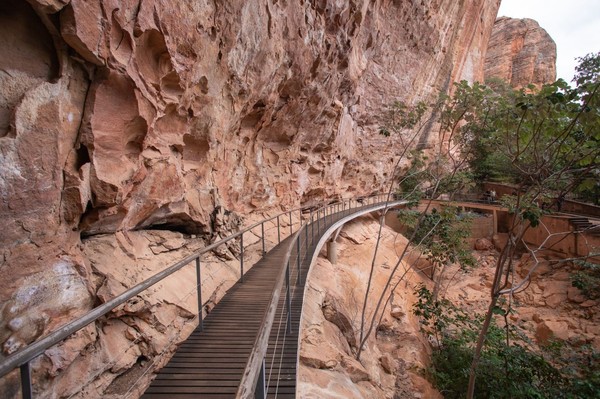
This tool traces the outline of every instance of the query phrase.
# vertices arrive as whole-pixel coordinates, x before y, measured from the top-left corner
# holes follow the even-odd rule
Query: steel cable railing
[[[329,204],[319,208],[309,210],[311,223],[304,223],[295,234],[292,243],[287,250],[282,269],[277,279],[270,304],[266,312],[252,352],[250,356],[236,396],[240,398],[248,398],[253,397],[255,392],[266,394],[265,379],[265,360],[270,333],[272,328],[280,298],[283,294],[284,284],[287,280],[286,275],[291,268],[288,262],[292,257],[293,245],[302,233],[308,235],[307,229],[309,225],[313,237],[315,229],[319,235],[325,228],[324,221],[329,220],[333,217],[333,210],[342,207],[342,209],[351,208],[362,206],[364,201],[372,204],[387,198],[384,194],[357,200],[352,199],[337,203]],[[291,305],[289,300],[287,305],[289,313]],[[300,268],[301,264],[296,263],[296,269]]]
[[[265,360],[269,346],[267,336],[261,331],[255,343],[253,353],[250,358],[243,378],[238,391],[237,398],[266,398],[270,387],[273,394],[268,396],[276,398],[282,381],[282,366],[284,362],[286,341],[291,330],[292,301],[298,288],[304,294],[303,274],[307,274],[315,254],[323,240],[323,235],[333,227],[333,231],[348,220],[351,213],[357,212],[363,214],[379,209],[387,210],[392,202],[397,205],[406,201],[389,201],[384,195],[376,198],[367,198],[363,201],[353,201],[331,204],[310,213],[310,222],[306,221],[294,237],[286,255],[285,266],[280,275],[274,291],[270,308],[265,315],[262,325],[264,329],[270,332],[273,328],[277,333],[275,337],[269,367],[265,370],[266,365]],[[300,303],[295,305],[298,309],[298,318],[301,311],[302,297],[295,299]],[[284,281],[286,285],[286,292],[285,297],[281,297]],[[280,309],[279,315],[272,311],[274,303],[276,309]],[[295,326],[298,341],[299,319]],[[283,330],[283,343],[280,344],[280,336]],[[273,325],[275,316],[279,317],[277,323]],[[287,313],[286,322],[284,327],[284,313]],[[376,203],[378,199],[386,199],[380,203]],[[273,379],[275,372],[279,378]],[[289,275],[295,280],[290,282]],[[279,358],[279,366],[275,363]],[[296,349],[296,363],[298,354]],[[276,384],[270,383],[274,379]]]
[[[262,220],[199,250],[141,282],[71,322],[61,327],[39,340],[4,358],[0,363],[0,378],[16,369],[20,369],[22,397],[28,399],[33,397],[33,390],[30,365],[31,361],[41,355],[49,348],[65,340],[71,335],[104,316],[116,308],[193,262],[195,263],[197,279],[196,283],[197,289],[198,322],[201,329],[203,321],[202,278],[201,256],[218,248],[222,245],[231,245],[233,240],[239,239],[239,250],[240,282],[243,282],[244,271],[244,234],[251,232],[258,236],[253,230],[260,226],[260,238],[263,256],[267,251],[266,242],[265,225],[270,222],[277,225],[277,243],[282,242],[282,218],[287,218],[290,236],[294,234],[295,224],[298,228],[296,234],[307,224],[303,222],[303,213],[310,212],[312,220],[315,208],[313,206],[293,209]],[[351,208],[358,205],[360,200],[349,199],[339,203],[322,206],[316,209],[317,216],[324,215],[327,219],[327,212],[331,215],[334,208],[339,206]],[[380,196],[366,197],[361,200],[376,202],[375,198],[384,198]],[[321,231],[321,221],[317,218],[317,229]],[[314,221],[310,227],[314,230]],[[307,229],[304,234],[308,236]]]

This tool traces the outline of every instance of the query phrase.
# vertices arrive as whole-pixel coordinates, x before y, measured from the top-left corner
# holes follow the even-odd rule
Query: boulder
[[[569,327],[567,322],[561,321],[553,321],[547,320],[541,322],[537,324],[536,328],[535,335],[537,342],[541,345],[545,345],[549,343],[554,340],[558,340],[565,341],[569,338]]]
[[[483,251],[490,250],[494,248],[494,245],[489,239],[485,238],[479,238],[475,240],[474,247],[477,251]]]
[[[391,354],[387,353],[386,353],[381,356],[379,360],[382,368],[383,368],[386,373],[390,374],[394,374],[394,373],[398,367],[396,360],[393,358]]]

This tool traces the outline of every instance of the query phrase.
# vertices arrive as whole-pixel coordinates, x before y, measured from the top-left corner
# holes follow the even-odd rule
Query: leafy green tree
[[[557,197],[574,191],[583,186],[589,186],[598,174],[600,151],[600,104],[598,100],[598,54],[583,57],[576,80],[579,86],[572,88],[561,80],[537,90],[533,87],[514,91],[501,82],[494,82],[492,86],[470,85],[465,82],[456,85],[454,96],[449,99],[442,116],[446,130],[452,130],[452,135],[463,157],[467,159],[475,176],[479,179],[504,181],[539,190],[539,196],[543,193]]]
[[[471,234],[471,228],[472,217],[468,214],[460,213],[457,207],[449,206],[443,206],[439,212],[436,208],[422,215],[420,211],[407,209],[400,211],[398,217],[407,229],[407,233],[412,237],[412,242],[416,244],[420,252],[431,264],[430,278],[435,282],[434,289],[434,297],[437,299],[447,266],[457,263],[464,269],[476,265],[467,240]]]
[[[413,244],[405,247],[392,268],[383,291],[373,300],[371,287],[375,271],[375,261],[379,245],[379,234],[372,260],[364,298],[362,304],[361,319],[359,329],[359,343],[355,358],[360,359],[361,353],[368,338],[383,315],[395,288],[405,276],[408,269],[392,284],[407,254],[415,248],[424,251],[438,270],[443,271],[443,266],[457,259],[467,261],[466,250],[457,246],[458,242],[444,239],[450,237],[451,230],[457,232],[457,227],[467,229],[468,219],[458,215],[455,211],[445,210],[437,214],[431,214],[431,200],[442,192],[451,196],[458,190],[465,190],[469,183],[466,173],[467,162],[452,156],[447,148],[442,151],[433,151],[430,156],[421,150],[415,150],[425,127],[429,125],[433,115],[422,102],[412,107],[400,102],[395,102],[384,112],[380,133],[387,136],[393,135],[398,141],[401,149],[393,175],[395,179],[391,182],[388,191],[388,201],[393,197],[405,199],[410,207],[416,206],[424,197],[429,197],[429,202],[422,211],[411,213],[413,219],[409,242]],[[367,315],[367,306],[375,300],[375,310]],[[425,233],[426,225],[433,229],[429,235]],[[380,230],[384,223],[383,215],[380,220]]]
[[[391,294],[407,272],[393,285],[393,279],[410,248],[420,248],[441,266],[457,255],[439,255],[443,251],[452,251],[450,247],[439,244],[445,232],[436,228],[453,224],[431,213],[431,200],[443,193],[452,198],[455,193],[468,190],[474,182],[491,179],[514,183],[516,187],[514,193],[501,199],[513,217],[509,227],[507,243],[498,257],[492,283],[488,310],[481,320],[480,330],[471,352],[467,397],[472,398],[475,391],[475,380],[489,341],[494,329],[494,315],[503,297],[512,295],[526,288],[537,263],[523,280],[514,273],[514,261],[522,246],[534,254],[549,247],[545,242],[540,248],[528,248],[523,238],[528,229],[541,227],[549,204],[589,185],[592,178],[599,175],[600,155],[600,103],[598,92],[599,54],[582,58],[574,89],[562,80],[538,89],[533,87],[515,90],[500,82],[492,82],[488,85],[461,83],[455,85],[452,96],[442,96],[431,112],[421,104],[411,107],[396,102],[383,115],[381,133],[399,139],[402,149],[389,191],[413,204],[428,198],[420,212],[411,216],[414,223],[407,237],[410,244],[405,247],[388,277],[387,284],[377,300],[374,313],[366,315],[367,302],[372,301],[370,290],[377,250],[374,255],[362,309],[358,358],[367,338],[389,302]],[[417,140],[435,116],[439,127],[438,140],[429,148]],[[424,151],[415,153],[416,146]]]
[[[477,398],[558,398],[571,396],[575,390],[557,367],[553,365],[541,354],[530,350],[522,332],[512,325],[501,329],[494,318],[489,328],[487,344],[481,356],[481,365],[476,372],[480,382],[475,393]],[[436,344],[433,349],[431,364],[425,372],[445,398],[465,398],[467,391],[470,364],[473,356],[474,347],[485,316],[468,312],[445,299],[435,299],[430,291],[421,285],[416,292],[418,299],[413,308],[413,313],[420,317],[422,330],[425,334],[436,337]],[[505,315],[505,310],[499,307],[495,313],[500,316]]]
[[[520,282],[513,273],[513,260],[527,230],[540,226],[542,215],[548,211],[548,199],[559,201],[585,184],[586,180],[597,173],[600,163],[600,103],[598,97],[598,75],[599,55],[595,54],[583,58],[576,79],[577,86],[572,88],[561,80],[537,89],[531,87],[520,90],[513,90],[499,83],[493,87],[463,82],[457,85],[454,95],[446,100],[449,105],[443,112],[443,124],[463,157],[467,160],[475,175],[481,178],[497,178],[517,185],[514,195],[502,199],[514,216],[507,244],[499,256],[491,289],[491,299],[474,352],[469,381],[468,398],[473,398],[478,367],[493,318],[494,310],[502,296],[511,295],[526,287],[529,276]],[[528,249],[534,253],[545,248]]]
[[[491,82],[487,85],[463,82],[456,84],[452,96],[442,96],[440,102],[434,105],[437,111],[429,113],[421,106],[414,108],[396,104],[382,133],[395,135],[406,148],[403,153],[404,168],[399,168],[399,195],[404,196],[413,204],[421,198],[435,198],[441,193],[451,193],[468,189],[474,180],[492,179],[513,183],[516,187],[514,194],[502,198],[502,202],[513,216],[509,230],[507,243],[499,255],[492,284],[488,310],[481,320],[480,331],[472,350],[467,397],[472,398],[475,391],[475,382],[494,331],[494,315],[502,298],[526,288],[530,274],[523,279],[514,274],[514,261],[522,246],[534,254],[549,247],[545,243],[539,248],[528,248],[523,238],[528,229],[539,228],[543,225],[542,216],[549,211],[549,205],[587,186],[599,174],[600,156],[600,101],[598,97],[600,62],[599,53],[582,57],[573,88],[561,80],[539,88],[529,87],[517,91],[500,82]],[[410,231],[408,235],[411,246],[420,248],[439,266],[454,259],[452,243],[440,243],[450,239],[450,230],[444,231],[444,227],[453,226],[451,220],[431,213],[427,205],[423,211],[406,218]],[[434,146],[421,154],[407,149],[415,140],[416,135],[403,134],[425,114],[439,115],[439,137]],[[382,310],[385,289],[379,299],[375,313]],[[368,336],[377,315],[373,315],[370,326],[361,337]],[[399,261],[406,255],[406,248]],[[369,293],[364,298],[367,303]]]

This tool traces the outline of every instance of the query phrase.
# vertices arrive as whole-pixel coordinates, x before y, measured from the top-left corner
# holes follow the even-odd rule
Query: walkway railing
[[[239,238],[240,252],[239,262],[240,272],[239,282],[243,282],[244,276],[244,234],[260,228],[262,255],[266,254],[265,224],[270,223],[276,223],[278,243],[282,241],[282,234],[286,233],[282,228],[282,219],[286,218],[289,223],[289,237],[295,232],[297,236],[307,232],[304,215],[313,222],[312,228],[321,229],[321,222],[341,210],[351,209],[385,201],[387,195],[374,195],[374,196],[351,199],[331,203],[318,207],[308,206],[284,212],[258,222],[240,231],[203,248],[145,280],[73,321],[11,355],[3,359],[0,365],[0,378],[18,368],[20,369],[22,397],[28,399],[33,398],[33,391],[30,366],[31,361],[53,346],[60,343],[76,332],[110,312],[121,305],[194,261],[196,269],[196,281],[199,325],[202,329],[203,312],[202,289],[201,256]],[[290,287],[289,280],[290,270],[288,261],[287,267],[283,268],[279,277],[273,297],[275,299],[280,297],[284,280],[288,281],[285,287]],[[252,366],[249,370],[247,378],[253,385],[249,390],[254,392],[261,368]],[[265,322],[257,340],[261,345],[265,338],[269,336],[270,327]],[[253,365],[264,361],[264,353],[257,353],[249,360]],[[275,315],[270,308],[264,319],[270,318]],[[244,398],[243,392],[245,388],[240,387],[240,392]]]
[[[385,196],[380,196],[374,199],[348,206],[344,203],[334,204],[323,210],[310,215],[310,219],[296,232],[285,258],[285,266],[281,271],[275,287],[269,309],[266,313],[259,333],[236,396],[237,399],[263,399],[267,397],[277,397],[277,390],[280,389],[281,378],[276,378],[274,383],[269,384],[265,376],[276,373],[281,374],[277,364],[266,365],[265,361],[267,352],[271,346],[271,358],[279,356],[280,360],[286,356],[285,345],[270,345],[268,339],[269,333],[273,334],[272,330],[286,337],[295,337],[296,341],[300,339],[298,328],[304,294],[304,285],[311,265],[325,241],[329,239],[330,235],[351,219],[379,210],[386,211],[392,207],[403,206],[408,201],[400,200],[385,200]],[[274,321],[279,302],[279,308],[286,306],[285,319],[280,318],[278,325]],[[274,391],[270,396],[266,394],[270,385]],[[295,328],[292,327],[291,317],[295,317]],[[296,348],[294,353],[297,362],[298,353]],[[297,307],[293,312],[292,306]]]

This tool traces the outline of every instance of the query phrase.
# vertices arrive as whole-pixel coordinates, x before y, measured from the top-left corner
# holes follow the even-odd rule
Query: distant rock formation
[[[538,86],[555,81],[556,77],[556,45],[548,33],[535,21],[531,19],[516,19],[505,17],[500,17],[495,21],[485,60],[484,69],[485,79],[498,78],[510,83],[511,87],[520,88],[532,84]]]

